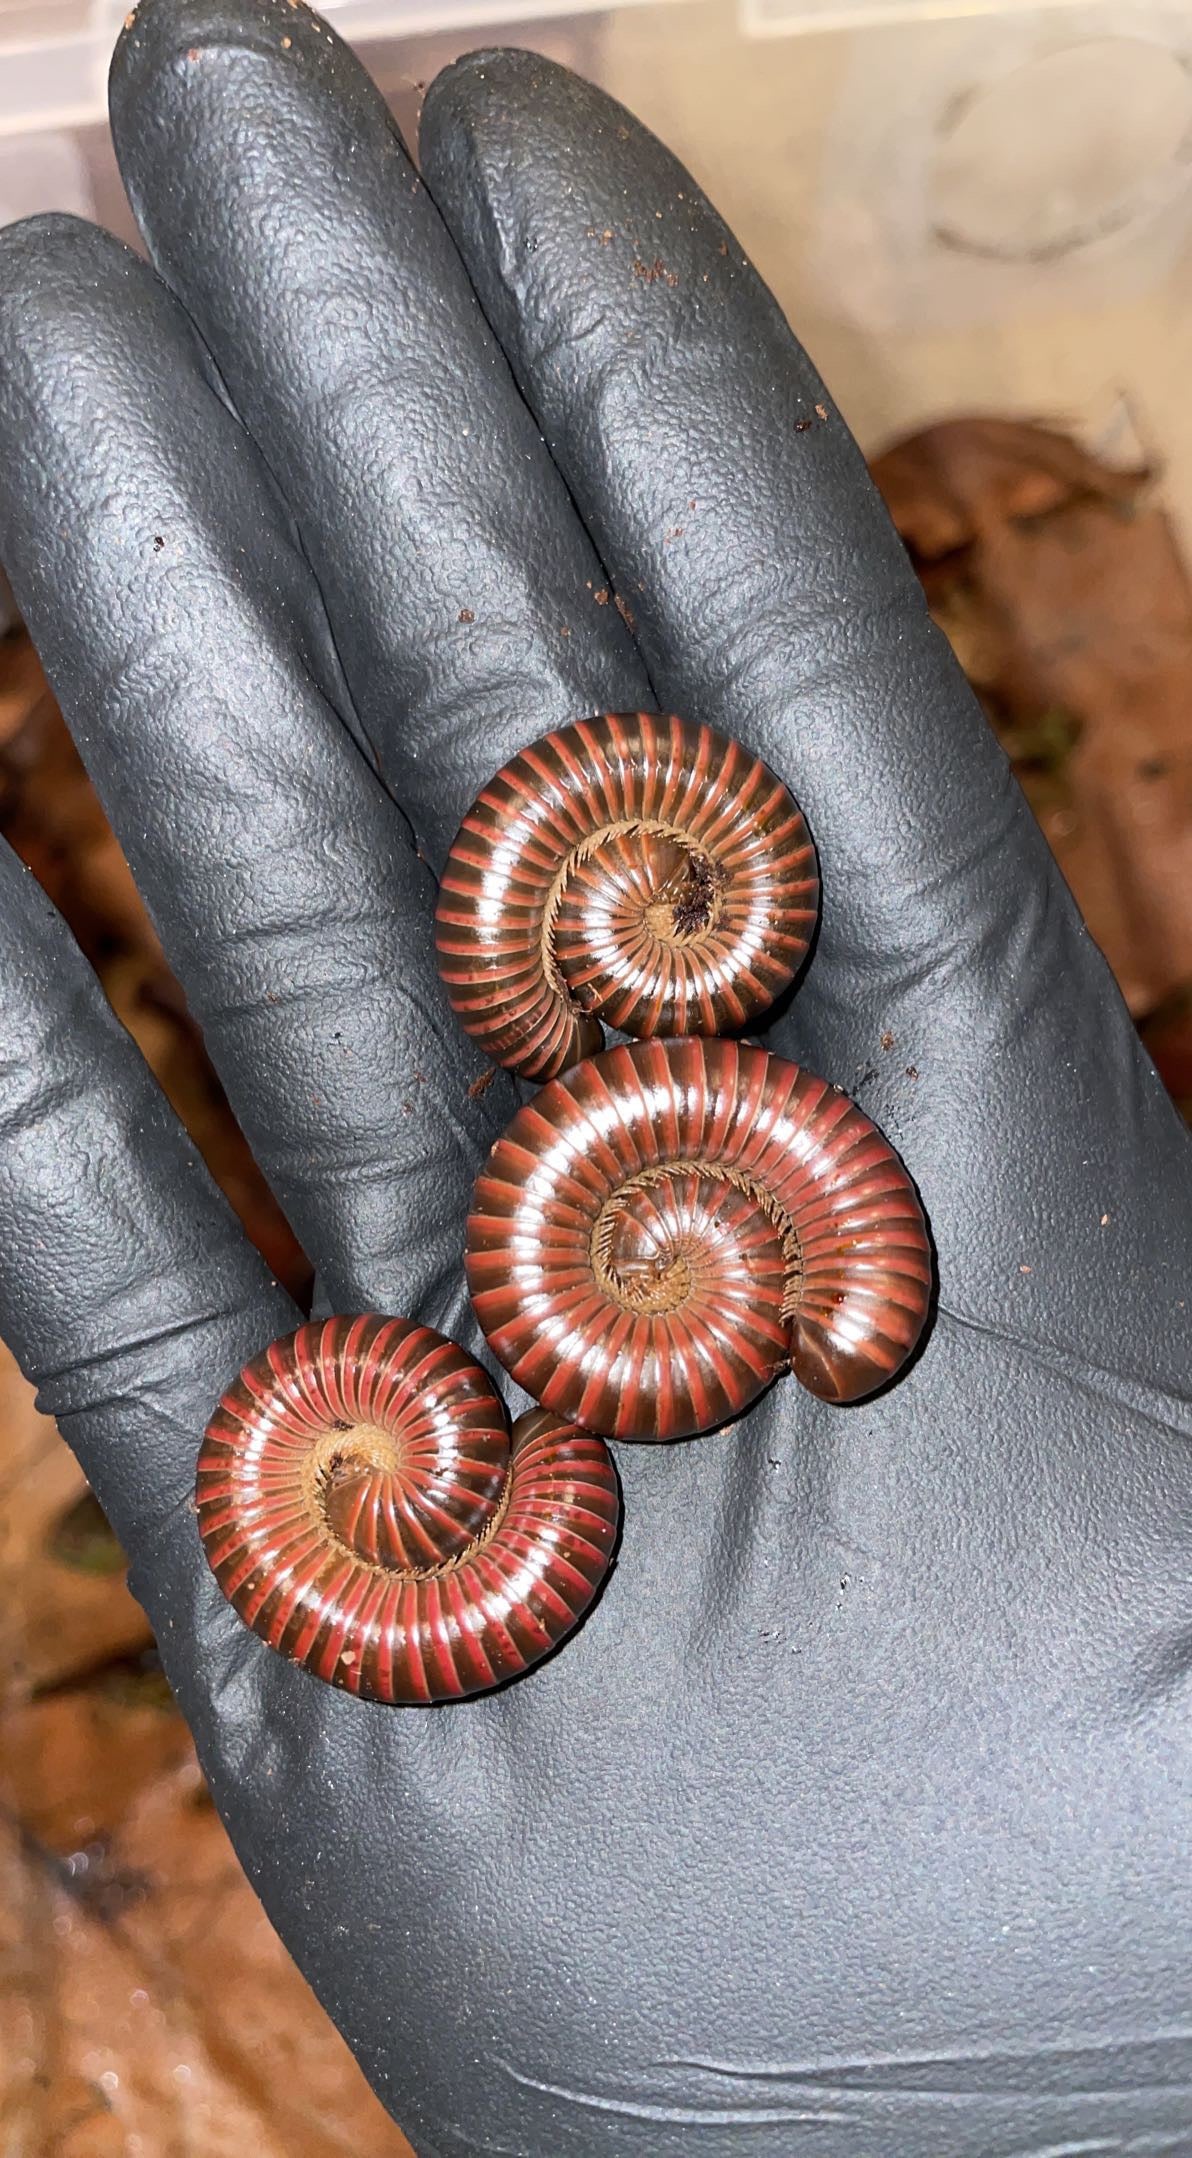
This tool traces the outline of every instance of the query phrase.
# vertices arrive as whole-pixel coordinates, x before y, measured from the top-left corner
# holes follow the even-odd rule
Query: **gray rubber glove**
[[[122,169],[158,275],[88,226],[42,218],[0,237],[0,555],[252,1145],[320,1274],[326,1307],[407,1312],[474,1344],[459,1260],[472,1174],[515,1102],[505,1077],[474,1097],[479,1059],[451,1020],[432,965],[433,874],[478,786],[520,744],[582,713],[658,703],[736,734],[793,785],[816,836],[824,884],[823,926],[804,987],[765,1038],[852,1091],[903,1151],[938,1246],[939,1306],[925,1352],[901,1385],[856,1410],[828,1409],[785,1382],[731,1434],[666,1449],[618,1448],[626,1521],[618,1568],[588,1623],[549,1665],[498,1695],[433,1712],[360,1705],[284,1663],[233,1617],[204,1564],[189,1503],[199,1433],[230,1374],[296,1316],[246,1244],[42,895],[10,856],[0,866],[0,1326],[76,1450],[122,1538],[221,1812],[271,1917],[419,2153],[524,2158],[1006,2158],[1192,2150],[1188,1982],[1190,1149],[1030,816],[941,639],[839,415],[728,232],[666,151],[605,97],[527,53],[474,55],[433,86],[423,119],[421,184],[376,93],[331,31],[288,0],[153,0],[131,17],[113,68],[113,115]]]

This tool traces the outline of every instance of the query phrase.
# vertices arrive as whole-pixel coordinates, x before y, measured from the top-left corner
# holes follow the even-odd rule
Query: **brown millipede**
[[[816,918],[819,887],[813,847],[802,814],[781,781],[737,742],[677,716],[604,714],[551,733],[513,758],[484,789],[462,824],[445,866],[435,920],[439,967],[459,1021],[496,1060],[538,1080],[551,1077],[602,1046],[601,1021],[634,1036],[713,1034],[739,1029],[767,1008],[790,983],[804,958]]]
[[[690,1038],[618,1046],[550,1083],[516,1113],[476,1180],[464,1258],[473,1304],[490,1345],[520,1385],[546,1407],[608,1437],[661,1440],[706,1431],[739,1413],[780,1373],[790,1369],[814,1394],[839,1403],[862,1397],[895,1376],[919,1340],[933,1277],[924,1219],[910,1178],[886,1140],[848,1097],[802,1068],[748,1044]]]
[[[207,1427],[198,1462],[196,1494],[200,1536],[215,1578],[243,1620],[268,1644],[326,1681],[387,1703],[429,1704],[482,1692],[536,1663],[576,1625],[608,1568],[619,1516],[618,1489],[610,1458],[600,1439],[541,1410],[528,1413],[509,1432],[502,1404],[485,1373],[450,1340],[407,1320],[368,1315],[308,1323],[253,1358],[228,1388]]]

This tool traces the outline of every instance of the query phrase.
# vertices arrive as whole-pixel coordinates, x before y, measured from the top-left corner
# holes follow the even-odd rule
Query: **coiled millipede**
[[[922,1212],[907,1172],[880,1133],[844,1094],[804,1070],[753,1045],[693,1038],[615,1047],[551,1082],[517,1112],[476,1181],[464,1260],[473,1303],[490,1345],[520,1385],[546,1407],[608,1437],[659,1440],[705,1432],[740,1413],[780,1373],[790,1369],[814,1394],[839,1403],[862,1397],[894,1376],[918,1341],[927,1311],[932,1265]]]
[[[533,1079],[548,1079],[602,1047],[601,1019],[630,1036],[709,1034],[738,1030],[772,1004],[794,977],[806,953],[817,914],[819,887],[813,847],[802,814],[781,781],[733,740],[675,716],[608,714],[565,727],[514,756],[482,792],[453,843],[441,884],[435,924],[439,965],[457,1018],[494,1059]]]
[[[196,1492],[200,1536],[215,1577],[240,1616],[264,1641],[326,1681],[387,1703],[429,1704],[481,1692],[533,1665],[573,1628],[595,1595],[609,1564],[619,1518],[618,1486],[602,1441],[541,1409],[521,1417],[510,1436],[501,1402],[486,1375],[460,1348],[432,1330],[401,1319],[366,1316],[306,1324],[253,1359],[228,1389],[208,1425],[199,1458]]]

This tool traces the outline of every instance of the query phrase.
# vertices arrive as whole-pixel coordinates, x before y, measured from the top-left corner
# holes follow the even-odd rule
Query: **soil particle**
[[[660,281],[672,288],[677,287],[679,280],[678,275],[667,266],[660,258],[656,257],[649,265],[640,258],[635,258],[632,267],[632,274],[641,281],[652,285]]]

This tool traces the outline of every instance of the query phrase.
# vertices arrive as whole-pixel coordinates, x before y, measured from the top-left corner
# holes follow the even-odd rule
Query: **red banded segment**
[[[549,1078],[601,1047],[601,1019],[635,1036],[711,1034],[740,1028],[771,1005],[798,971],[814,926],[820,893],[813,847],[801,812],[780,780],[734,741],[675,716],[605,714],[552,733],[511,760],[483,791],[460,829],[445,868],[436,915],[437,958],[456,1015],[492,1057],[532,1078]]]
[[[502,1405],[487,1377],[452,1341],[406,1320],[364,1316],[308,1324],[255,1357],[228,1389],[208,1426],[199,1457],[196,1491],[200,1536],[219,1584],[245,1622],[271,1646],[331,1683],[386,1702],[427,1704],[480,1692],[529,1667],[572,1630],[608,1568],[619,1512],[615,1474],[602,1441],[541,1410],[520,1419],[510,1439]]]
[[[756,1047],[692,1038],[615,1048],[549,1084],[516,1114],[477,1180],[466,1235],[466,1269],[473,1303],[490,1344],[518,1382],[546,1406],[610,1437],[665,1440],[709,1429],[739,1413],[780,1373],[791,1369],[815,1393],[834,1402],[861,1398],[894,1376],[914,1348],[926,1317],[931,1283],[930,1248],[918,1199],[898,1156],[855,1104],[821,1079]]]

